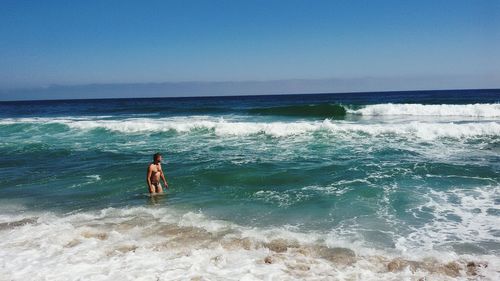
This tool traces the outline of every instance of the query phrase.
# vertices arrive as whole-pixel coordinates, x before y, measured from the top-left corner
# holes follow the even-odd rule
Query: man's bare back
[[[168,189],[168,184],[165,178],[163,171],[161,167],[162,156],[158,153],[153,156],[153,162],[149,164],[147,172],[147,182],[150,194],[158,193],[162,193],[163,191],[162,187],[159,180],[163,180],[163,184],[164,183],[166,188]]]

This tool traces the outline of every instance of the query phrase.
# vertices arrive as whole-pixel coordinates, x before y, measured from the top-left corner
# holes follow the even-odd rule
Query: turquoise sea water
[[[498,277],[500,249],[500,90],[471,90],[281,96],[10,102],[0,103],[0,202],[2,208],[0,235],[11,259],[25,260],[26,249],[16,244],[26,240],[36,244],[32,259],[39,261],[41,254],[58,244],[44,239],[70,224],[68,243],[76,239],[88,252],[101,246],[83,243],[134,244],[134,252],[149,255],[150,243],[170,237],[152,226],[195,227],[207,232],[198,242],[214,235],[211,244],[234,236],[251,239],[257,256],[261,248],[273,254],[272,247],[260,247],[276,238],[316,247],[351,249],[358,261],[337,272],[362,280],[394,278],[398,280],[436,274],[437,278],[471,278],[466,264],[472,260],[490,264],[479,275],[486,279]],[[225,279],[230,273],[237,279],[265,279],[260,274],[276,276],[276,280],[300,278],[279,267],[260,272],[262,265],[256,262],[251,276],[238,274],[227,265],[211,271],[203,261],[203,266],[193,272],[212,279]],[[163,168],[170,184],[167,196],[148,198],[145,180],[147,166],[156,151],[164,155]],[[428,268],[385,273],[387,264],[394,258],[420,261],[431,258],[439,263],[458,262],[460,275],[444,272],[430,273]],[[151,278],[176,279],[175,270],[160,264]],[[141,217],[140,222],[132,223],[137,231],[150,231],[136,236],[128,232],[121,233],[117,225]],[[317,265],[310,265],[303,278],[321,277],[342,279],[339,275],[325,276]],[[29,270],[15,274],[10,271],[13,265],[4,259],[0,271],[13,279],[31,274]],[[378,269],[365,266],[375,256],[382,257]],[[46,232],[39,240],[22,236],[33,231]],[[127,278],[137,273],[128,267],[117,270]],[[87,260],[82,257],[77,266],[100,264],[98,260]],[[84,230],[90,233],[105,233],[103,239],[82,235]],[[92,229],[102,219],[113,227]],[[325,261],[323,256],[312,255],[313,264]],[[191,250],[216,251],[204,244]],[[98,271],[85,279],[96,279],[105,273]],[[65,270],[51,277],[64,279]],[[50,271],[39,273],[40,279],[50,276]],[[58,255],[70,255],[63,246]],[[239,257],[251,263],[257,257]],[[122,238],[112,238],[118,231]],[[119,252],[124,260],[129,254]]]

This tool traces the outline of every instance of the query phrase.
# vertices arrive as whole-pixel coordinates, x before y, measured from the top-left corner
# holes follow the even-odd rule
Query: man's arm
[[[154,193],[155,192],[153,188],[152,187],[151,181],[152,169],[151,165],[148,166],[147,175],[147,183],[149,190],[150,193]]]
[[[159,170],[161,171],[161,177],[164,183],[166,188],[168,188],[168,184],[165,178],[163,171],[163,169]]]

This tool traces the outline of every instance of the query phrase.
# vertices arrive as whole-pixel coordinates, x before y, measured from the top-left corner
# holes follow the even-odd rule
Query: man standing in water
[[[160,183],[160,179],[163,180],[164,185],[168,190],[168,185],[161,167],[162,155],[159,153],[157,153],[153,155],[153,162],[149,164],[149,166],[147,172],[147,182],[150,194],[160,193],[164,192]]]

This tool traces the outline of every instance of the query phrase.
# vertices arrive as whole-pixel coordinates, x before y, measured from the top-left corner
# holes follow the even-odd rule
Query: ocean
[[[500,90],[428,91],[255,96],[32,101],[0,102],[0,280],[500,280]],[[146,169],[156,151],[163,154],[163,166],[170,188],[164,195],[149,197],[146,184]]]

